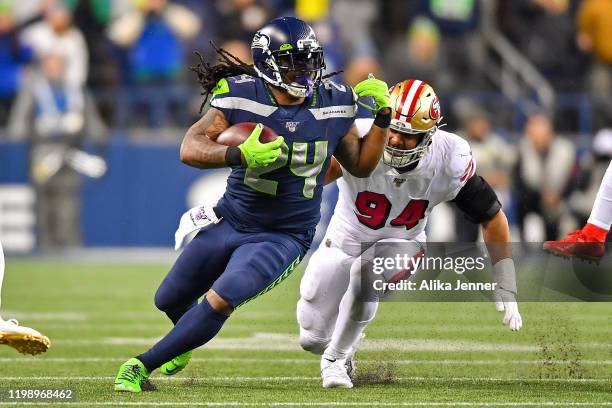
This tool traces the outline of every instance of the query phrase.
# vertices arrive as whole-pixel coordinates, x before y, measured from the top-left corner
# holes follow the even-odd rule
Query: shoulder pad
[[[452,133],[439,130],[437,134],[441,136],[443,147],[445,150],[445,155],[447,166],[447,174],[454,179],[459,179],[459,183],[463,183],[469,179],[476,171],[476,162],[468,142],[464,139],[457,135]]]
[[[336,82],[329,79],[323,79],[319,87],[319,92],[322,98],[330,105],[353,105],[356,101],[356,96],[353,90],[349,85]]]
[[[235,76],[219,80],[213,91],[213,97],[220,97],[233,96],[244,97],[249,97],[255,94],[255,91],[257,79],[254,77],[244,74],[244,75]]]

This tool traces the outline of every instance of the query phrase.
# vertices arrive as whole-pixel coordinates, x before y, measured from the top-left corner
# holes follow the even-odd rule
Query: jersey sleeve
[[[476,172],[476,161],[473,155],[470,147],[467,141],[457,135],[449,134],[450,136],[447,141],[447,174],[450,180],[450,188],[447,200],[451,200],[455,198],[461,189]]]
[[[357,113],[354,122],[359,134],[359,137],[364,137],[369,131],[372,126],[374,119],[374,115],[371,110],[361,104],[363,103],[369,106],[373,106],[374,102],[371,97],[367,97],[362,99],[361,103],[357,103]]]
[[[240,75],[219,80],[213,91],[213,97],[210,102],[211,106],[222,111],[230,124],[235,123],[237,111],[248,112],[262,116],[269,116],[277,109],[265,103],[261,100],[258,100],[258,95],[256,89],[256,79],[248,75]]]
[[[211,107],[213,107],[221,111],[222,111],[229,123],[233,123],[231,118],[233,111],[230,106],[229,102],[231,97],[231,91],[229,81],[225,78],[221,78],[217,83],[213,91],[213,96],[210,103]]]

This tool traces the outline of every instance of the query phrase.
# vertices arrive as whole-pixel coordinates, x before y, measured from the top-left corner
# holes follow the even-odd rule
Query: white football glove
[[[513,331],[519,331],[522,326],[522,319],[518,309],[518,305],[514,294],[513,292],[501,288],[494,289],[493,298],[496,308],[499,312],[505,311],[505,313],[502,321],[504,325],[506,325]]]

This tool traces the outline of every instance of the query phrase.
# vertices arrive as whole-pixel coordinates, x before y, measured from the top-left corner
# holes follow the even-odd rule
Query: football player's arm
[[[514,263],[512,259],[509,225],[496,194],[488,183],[475,173],[461,189],[453,201],[470,221],[481,224],[483,232],[483,237],[492,260],[493,268],[493,278],[496,284],[496,288],[493,295],[495,305],[498,311],[506,311],[502,322],[517,332],[522,326],[522,321],[516,301],[516,294],[517,290]]]
[[[181,144],[180,151],[180,160],[187,165],[199,168],[214,168],[226,166],[226,156],[228,147],[214,142],[220,134],[230,126],[223,112],[213,107],[211,107],[204,116],[189,128],[186,133]]]
[[[334,155],[340,164],[351,174],[356,177],[364,178],[369,176],[378,164],[383,153],[387,138],[388,132],[388,125],[383,127],[379,126],[375,122],[368,133],[361,139],[356,126],[353,124],[346,135],[340,141],[334,153]],[[391,110],[387,108],[380,111],[378,115],[390,115]]]
[[[333,182],[339,178],[342,177],[342,170],[340,165],[337,160],[333,157],[331,159],[330,165],[325,175],[324,182],[325,185],[329,184]]]

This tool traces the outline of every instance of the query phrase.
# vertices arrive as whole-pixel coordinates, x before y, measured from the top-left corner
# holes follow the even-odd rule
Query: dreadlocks
[[[244,74],[252,76],[257,76],[254,66],[246,63],[222,48],[218,48],[212,41],[210,43],[218,55],[220,63],[213,65],[205,61],[203,57],[199,52],[195,52],[200,61],[197,65],[189,67],[190,70],[196,73],[199,82],[203,89],[201,94],[204,98],[200,108],[201,113],[209,97],[219,80],[230,77]]]
[[[204,98],[200,108],[201,113],[209,97],[219,80],[233,76],[241,75],[245,74],[251,76],[257,77],[258,75],[253,65],[244,62],[235,56],[223,49],[218,47],[211,41],[211,45],[218,55],[220,63],[213,65],[205,61],[203,57],[199,52],[195,52],[200,61],[197,65],[189,67],[190,70],[196,73],[199,82],[203,89],[201,94]],[[321,79],[325,79],[343,72],[344,71],[337,71],[324,75]]]

